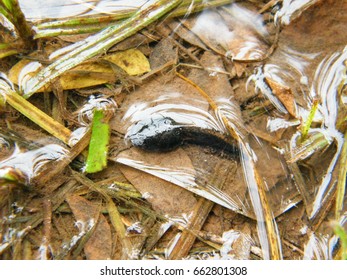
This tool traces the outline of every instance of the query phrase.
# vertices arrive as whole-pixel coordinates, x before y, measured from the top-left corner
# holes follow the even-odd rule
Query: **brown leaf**
[[[290,88],[286,86],[280,84],[268,78],[265,78],[265,79],[267,83],[270,87],[273,93],[281,102],[285,107],[290,114],[295,117],[297,116],[297,112],[295,99],[293,94]]]
[[[100,209],[99,206],[77,195],[69,195],[66,199],[77,221],[81,221],[87,225],[93,218],[97,224],[95,229],[91,236],[84,246],[84,251],[88,260],[99,260],[110,259],[111,255],[112,243],[111,232],[110,227],[105,217],[101,214],[99,214]]]
[[[260,59],[264,57],[269,47],[268,45],[264,43],[267,39],[267,32],[264,31],[260,32],[264,27],[255,27],[261,21],[258,13],[257,15],[255,6],[239,4],[231,5],[220,11],[210,10],[206,10],[197,16],[184,21],[183,25],[199,38],[203,43],[216,53],[230,57],[235,60],[245,60]]]
[[[320,64],[326,57],[330,57],[336,51],[341,52],[346,44],[345,27],[347,23],[347,1],[325,0],[327,1],[319,1],[306,10],[297,18],[281,30],[277,48],[264,67],[268,76],[277,81],[281,81],[286,87],[290,88],[295,95],[296,104],[309,109],[311,105],[307,103],[307,95],[312,82],[316,81],[315,74]]]
[[[165,214],[174,215],[176,216],[185,213],[190,213],[196,202],[195,196],[190,192],[167,181],[165,181],[159,178],[133,168],[125,166],[120,166],[120,170],[124,175],[134,186],[139,192],[143,194],[152,205],[155,210]],[[175,165],[192,169],[192,166],[189,157],[180,149],[170,153],[152,155],[152,153],[139,152],[135,148],[123,152],[117,156],[120,158],[136,158],[137,162],[139,160],[150,164],[154,166],[159,166],[162,168],[174,169]]]
[[[200,61],[201,61],[202,66],[206,67],[206,69],[211,69],[209,72],[204,69],[192,69],[188,77],[200,87],[216,102],[220,99],[223,98],[229,99],[232,94],[234,93],[229,81],[229,77],[225,74],[221,74],[221,73],[217,71],[226,71],[224,67],[223,61],[220,56],[215,54],[212,52],[206,51],[201,57]],[[215,72],[211,70],[215,68]]]
[[[116,114],[110,121],[110,125],[111,129],[123,134],[126,134],[128,127],[133,124],[123,117],[126,112],[136,104],[148,102],[148,106],[155,106],[162,101],[156,102],[162,96],[165,95],[170,98],[165,100],[166,103],[185,104],[204,110],[208,111],[208,103],[203,98],[197,90],[196,90],[190,85],[178,77],[169,75],[158,75],[158,76],[145,83],[126,97],[122,104],[122,112]],[[181,94],[177,99],[177,93]]]
[[[161,40],[153,49],[150,56],[150,64],[153,69],[159,68],[171,61],[176,64],[177,58],[177,53],[176,48],[172,41],[172,39],[168,38],[164,38],[166,39]]]

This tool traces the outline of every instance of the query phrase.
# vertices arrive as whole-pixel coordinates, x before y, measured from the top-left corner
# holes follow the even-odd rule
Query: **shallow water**
[[[271,217],[275,234],[280,238],[275,218],[301,203],[303,198],[307,218],[313,223],[324,208],[335,189],[337,178],[337,168],[344,140],[342,107],[346,107],[346,99],[342,90],[346,82],[346,63],[347,57],[345,33],[347,1],[285,0],[261,12],[263,5],[246,2],[233,3],[222,8],[208,10],[179,19],[168,19],[157,26],[154,33],[160,39],[163,33],[169,36],[158,44],[154,39],[148,44],[140,44],[150,61],[152,70],[162,70],[120,98],[115,95],[117,102],[108,96],[93,96],[74,107],[73,117],[77,116],[72,130],[77,137],[74,142],[78,141],[91,123],[94,108],[108,110],[112,129],[109,159],[117,163],[123,174],[155,208],[168,213],[168,217],[185,220],[181,224],[187,226],[195,200],[195,194],[256,221],[258,233],[253,239],[258,239],[265,259],[271,257],[266,219]],[[140,131],[138,126],[145,122],[150,123],[159,118],[170,118],[184,129],[197,128],[210,134],[220,135],[227,144],[237,144],[238,158],[229,158],[226,152],[213,150],[212,145],[197,145],[184,143],[172,151],[164,153],[146,151],[138,147],[132,147],[131,137]],[[33,21],[96,13],[110,14],[130,5],[139,7],[145,1],[100,1],[95,3],[74,1],[31,3],[21,0],[21,5],[26,16]],[[20,170],[29,181],[38,174],[45,163],[64,157],[66,149],[56,144],[46,143],[40,148],[21,151],[16,147],[9,153],[10,143],[0,137],[0,145],[8,152],[5,158],[1,157],[0,169],[11,168]],[[325,238],[318,232],[312,232],[306,241],[303,259],[319,258],[330,259],[336,242],[332,234]],[[31,87],[30,73],[45,65],[34,61],[20,71],[18,85],[24,92]],[[52,60],[98,38],[100,34],[53,51],[48,58]],[[176,216],[171,207],[176,201],[160,197],[160,190],[163,186],[184,204]],[[301,127],[309,117],[313,105],[318,99],[319,103],[307,135],[307,141],[302,141]],[[226,237],[224,246],[229,248],[236,239],[246,234],[242,233]],[[300,188],[293,164],[297,166],[305,182]],[[162,66],[174,59],[176,68],[168,71]],[[260,188],[264,188],[268,202],[262,200]],[[174,71],[189,78],[191,83],[182,80]],[[183,47],[178,48],[169,39],[175,38]],[[169,47],[161,49],[163,41]],[[153,134],[163,132],[160,127]],[[341,219],[340,224],[344,224],[346,219]],[[223,259],[228,255],[223,251]],[[165,203],[171,206],[165,209]]]

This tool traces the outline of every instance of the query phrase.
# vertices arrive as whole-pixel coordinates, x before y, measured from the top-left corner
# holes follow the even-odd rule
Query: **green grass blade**
[[[68,27],[81,26],[91,24],[100,24],[104,22],[107,22],[121,20],[127,18],[131,16],[135,13],[137,9],[130,8],[128,9],[120,12],[116,12],[111,15],[93,16],[78,18],[71,18],[51,21],[40,23],[36,25],[37,30],[41,30],[53,28],[61,28]]]
[[[344,228],[337,224],[334,227],[334,231],[336,235],[340,238],[341,246],[341,250],[342,252],[341,257],[343,260],[347,260],[347,235],[344,229]]]
[[[10,16],[9,12],[1,5],[0,8],[0,13],[5,17],[8,19]]]
[[[0,5],[1,3],[3,8],[1,11],[4,16],[16,27],[16,31],[17,31],[21,39],[31,48],[34,46],[33,36],[33,32],[24,15],[17,0],[1,0]]]
[[[319,100],[317,99],[313,101],[312,107],[310,111],[307,119],[303,124],[301,127],[301,142],[302,142],[307,139],[308,132],[311,127],[315,114],[318,108],[319,102]]]
[[[72,18],[46,21],[35,25],[36,32],[34,37],[35,39],[39,38],[52,37],[60,35],[68,35],[88,33],[94,33],[112,24],[120,23],[123,20],[127,19],[135,13],[137,9],[131,8],[127,8],[127,9],[115,12],[111,15],[100,15],[77,18]],[[172,12],[167,16],[171,18],[183,16],[201,11],[205,9],[216,7],[229,4],[236,0],[211,0],[207,2],[202,0],[196,0],[192,2],[191,0],[183,0],[181,4]]]
[[[10,0],[1,0],[1,3],[5,6],[7,10],[12,11],[13,9],[13,4],[12,2],[14,1]]]
[[[96,34],[89,37],[83,41],[75,43],[76,48],[71,48],[72,50],[58,59],[53,63],[43,69],[28,81],[24,89],[24,97],[28,98],[38,90],[63,73],[85,61],[97,55],[106,51],[115,44],[138,32],[176,7],[182,0],[158,0],[156,1],[152,1],[142,9],[137,12],[131,17],[120,24],[114,25],[107,28]]]
[[[88,155],[85,169],[86,173],[93,173],[98,172],[105,168],[107,164],[107,160],[108,146],[110,135],[110,131],[109,124],[105,122],[105,118],[103,110],[95,110],[92,125],[92,131],[91,138],[89,146],[89,151]]]

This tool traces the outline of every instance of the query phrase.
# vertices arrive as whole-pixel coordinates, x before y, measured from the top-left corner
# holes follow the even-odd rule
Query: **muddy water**
[[[226,236],[231,228],[238,228],[241,236],[250,238],[262,248],[261,258],[271,258],[264,218],[265,208],[269,207],[271,217],[275,217],[276,234],[297,245],[303,253],[299,256],[284,251],[284,258],[331,258],[337,240],[329,229],[320,231],[310,227],[325,209],[336,187],[338,163],[344,141],[343,135],[345,127],[342,108],[346,107],[346,96],[342,89],[346,82],[346,46],[345,34],[347,1],[285,1],[260,12],[264,5],[247,2],[234,3],[218,9],[211,9],[183,19],[168,19],[153,27],[157,42],[152,41],[150,46],[139,46],[148,56],[152,69],[158,72],[121,97],[114,95],[118,106],[111,97],[92,98],[82,101],[85,105],[74,112],[74,116],[79,116],[73,129],[84,129],[90,124],[92,108],[102,108],[112,103],[110,158],[125,177],[152,205],[153,209],[176,219],[184,219],[187,225],[198,197],[203,197],[217,204],[212,216],[221,218],[218,206],[252,219],[249,227],[247,218],[242,219],[242,227],[228,221],[226,229],[212,217],[205,226],[213,233]],[[1,156],[0,169],[18,169],[28,180],[40,174],[40,169],[46,162],[58,160],[67,152],[64,147],[48,141],[40,146],[22,150],[2,136],[0,143],[7,154]],[[32,19],[36,17],[59,17],[64,13],[64,3],[45,6],[50,11],[33,14],[32,8],[23,3],[24,12]],[[101,9],[113,11],[112,1],[98,1],[96,8],[76,4],[68,8],[72,15],[97,12]],[[310,141],[301,144],[300,126],[308,119],[313,105],[318,100],[319,104],[307,136]],[[264,205],[259,196],[259,184],[265,188],[268,205]],[[166,122],[157,120],[169,120],[184,137],[174,135]],[[227,149],[230,145],[235,151],[236,156],[229,156]],[[176,75],[175,70],[193,82],[189,83]],[[148,145],[143,138],[154,137]],[[302,183],[296,173],[298,169],[303,179]],[[176,66],[167,70],[166,64]],[[250,226],[257,232],[251,235]],[[233,258],[226,253],[221,257]],[[344,225],[344,215],[339,224]],[[122,1],[126,6],[130,1]]]

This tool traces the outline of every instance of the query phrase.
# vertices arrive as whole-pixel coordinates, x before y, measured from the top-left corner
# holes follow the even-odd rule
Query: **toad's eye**
[[[166,125],[170,125],[171,123],[172,122],[168,119],[164,119],[163,123]]]

